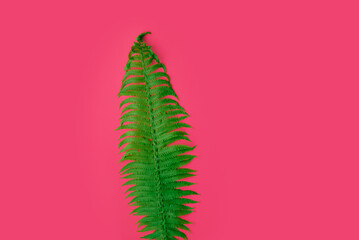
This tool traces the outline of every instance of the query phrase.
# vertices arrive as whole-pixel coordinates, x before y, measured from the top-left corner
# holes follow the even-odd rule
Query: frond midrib
[[[140,57],[145,83],[146,92],[147,98],[146,97],[147,102],[149,115],[150,117],[150,124],[152,140],[153,156],[155,167],[156,184],[157,200],[159,204],[160,212],[162,214],[161,223],[162,230],[163,240],[167,240],[166,218],[165,213],[165,208],[163,202],[163,195],[161,187],[160,171],[160,167],[158,155],[157,137],[156,130],[154,126],[156,124],[154,120],[154,115],[151,100],[150,90],[149,83],[146,66],[145,63],[145,58],[143,54],[142,47],[142,42],[139,42]]]

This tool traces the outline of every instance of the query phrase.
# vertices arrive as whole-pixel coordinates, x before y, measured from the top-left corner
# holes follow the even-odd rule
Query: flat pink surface
[[[181,103],[191,116],[188,121],[193,127],[191,138],[198,147],[195,152],[199,157],[189,166],[198,170],[195,189],[201,194],[195,212],[189,217],[192,222],[190,240],[327,240],[332,239],[359,240],[359,115],[358,1],[193,1],[1,1],[0,6],[0,21],[1,35],[0,54],[1,94],[0,239],[7,240],[137,240],[141,235],[136,230],[136,217],[128,215],[131,210],[124,197],[123,181],[119,174],[118,133],[113,130],[118,126],[120,117],[118,93],[128,52],[137,35],[145,30],[153,34],[145,38],[167,68]]]

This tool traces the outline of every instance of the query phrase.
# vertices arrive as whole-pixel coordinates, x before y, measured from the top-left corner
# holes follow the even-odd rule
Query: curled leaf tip
[[[145,32],[143,33],[142,33],[135,39],[139,42],[143,42],[143,37],[147,34],[151,34],[151,32]]]

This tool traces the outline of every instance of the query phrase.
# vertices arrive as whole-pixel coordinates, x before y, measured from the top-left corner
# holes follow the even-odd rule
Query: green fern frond
[[[128,163],[120,170],[127,181],[124,185],[130,185],[127,197],[133,197],[129,204],[136,207],[131,213],[142,217],[138,223],[139,227],[143,227],[139,232],[152,232],[142,237],[146,239],[171,240],[178,238],[187,239],[186,235],[183,231],[190,231],[186,226],[189,222],[180,217],[190,213],[194,210],[186,204],[197,203],[186,196],[197,195],[194,191],[180,189],[194,184],[182,179],[193,176],[194,170],[182,167],[196,157],[187,153],[195,148],[178,144],[179,140],[190,141],[188,134],[180,129],[191,127],[181,121],[189,116],[177,101],[178,98],[171,85],[165,66],[159,60],[148,45],[143,42],[143,37],[150,32],[146,32],[139,35],[131,48],[128,61],[125,67],[125,72],[119,96],[127,97],[119,104],[122,109],[121,124],[117,129],[126,129],[125,133],[121,135],[121,141],[119,146],[124,154],[120,160]]]

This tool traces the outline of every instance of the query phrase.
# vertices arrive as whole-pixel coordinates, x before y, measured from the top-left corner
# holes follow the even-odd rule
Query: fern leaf
[[[120,169],[127,182],[123,185],[131,185],[126,192],[128,197],[132,198],[129,204],[136,207],[131,213],[142,217],[138,223],[141,232],[148,232],[141,238],[161,240],[180,239],[188,240],[185,231],[190,231],[186,225],[191,223],[181,218],[194,210],[186,204],[197,203],[186,196],[197,195],[194,191],[181,189],[181,187],[187,187],[194,184],[182,179],[193,176],[194,170],[183,167],[196,157],[187,153],[195,148],[176,143],[178,140],[189,141],[188,134],[180,129],[191,127],[181,121],[189,116],[177,101],[177,96],[172,87],[165,65],[160,62],[158,58],[147,44],[143,42],[143,37],[150,32],[146,32],[139,35],[131,48],[128,61],[125,67],[125,73],[119,95],[126,98],[119,104],[122,109],[121,124],[119,128],[127,131],[120,136],[121,141],[119,146],[124,154],[120,160],[128,162]]]

